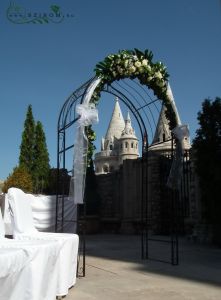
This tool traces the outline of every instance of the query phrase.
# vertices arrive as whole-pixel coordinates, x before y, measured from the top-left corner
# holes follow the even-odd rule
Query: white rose
[[[126,69],[128,66],[129,61],[127,60],[125,60],[124,65]]]
[[[141,62],[137,61],[135,62],[135,66],[139,68],[141,66]]]
[[[147,65],[146,68],[150,73],[151,69],[150,65]]]
[[[131,66],[130,68],[130,72],[133,73],[136,71],[136,67],[135,66]]]
[[[131,66],[133,65],[133,63],[131,59],[128,60],[128,65]]]
[[[158,87],[161,87],[161,82],[159,81],[157,81],[156,84]]]
[[[163,77],[160,71],[159,71],[155,73],[155,77],[159,78],[160,79],[164,78]]]
[[[142,62],[143,67],[144,66],[147,66],[148,64],[148,60],[146,59],[145,58]]]
[[[165,86],[164,85],[164,81],[160,81],[159,83],[158,81],[158,86],[161,87]]]
[[[119,67],[117,69],[120,74],[122,74],[123,73],[123,69]]]

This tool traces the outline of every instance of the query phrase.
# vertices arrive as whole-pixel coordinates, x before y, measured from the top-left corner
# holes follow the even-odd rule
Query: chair
[[[0,287],[1,285],[0,294],[0,300],[15,300],[19,299],[26,300],[56,300],[58,268],[58,258],[60,249],[60,245],[56,242],[36,241],[20,241],[4,238],[4,224],[2,219],[1,210],[0,213]]]
[[[59,242],[61,249],[59,256],[58,271],[57,296],[64,296],[68,294],[68,289],[75,285],[76,281],[78,248],[79,242],[79,238],[77,234],[57,233],[40,232],[35,228],[32,215],[32,211],[29,199],[30,195],[26,194],[21,190],[16,188],[10,188],[6,196],[8,200],[10,208],[12,212],[12,217],[13,235],[15,239],[20,240],[27,240],[31,241],[35,240],[54,241]]]
[[[28,278],[25,266],[26,266],[26,261],[28,257],[26,253],[21,249],[0,249],[0,287],[1,285],[0,294],[0,300],[8,300],[25,299],[25,287],[28,282],[25,279],[26,276]]]

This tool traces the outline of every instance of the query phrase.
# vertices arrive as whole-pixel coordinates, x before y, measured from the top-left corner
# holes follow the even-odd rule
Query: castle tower
[[[162,106],[158,121],[156,128],[155,134],[151,145],[150,146],[148,150],[151,151],[155,151],[166,154],[168,152],[166,151],[171,151],[171,131],[170,131],[168,119],[166,117],[165,111],[166,109],[164,105],[162,105]],[[190,141],[188,138],[184,143],[185,145],[185,149],[190,149]],[[179,116],[178,117],[180,120]]]
[[[105,138],[106,141],[112,139],[110,138],[114,137],[119,139],[123,130],[125,126],[124,118],[123,117],[119,103],[117,96],[114,108],[110,122],[108,128]]]
[[[122,163],[124,159],[135,159],[139,157],[138,148],[138,140],[135,134],[135,132],[133,128],[132,128],[130,115],[128,111],[127,117],[125,120],[125,127],[123,131],[122,132],[120,140],[120,148],[119,155],[120,163]]]
[[[110,122],[104,139],[102,136],[101,145],[101,151],[95,154],[95,160],[94,158],[95,168],[95,174],[103,174],[111,172],[118,169],[122,163],[124,159],[134,159],[139,156],[138,151],[138,140],[132,127],[129,112],[125,122],[124,120],[118,100],[116,96],[116,101]]]
[[[169,128],[169,123],[167,117],[166,119],[165,111],[166,109],[164,105],[162,105],[162,106],[157,124],[156,129],[153,140],[148,150],[151,151],[159,151],[157,152],[163,151],[163,152],[167,151],[171,151],[171,140],[170,142],[171,136],[171,132]]]

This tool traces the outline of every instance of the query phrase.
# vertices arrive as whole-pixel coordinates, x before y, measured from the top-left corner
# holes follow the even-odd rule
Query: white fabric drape
[[[177,125],[172,131],[176,139],[176,151],[173,160],[170,172],[167,183],[167,185],[171,188],[177,189],[179,186],[181,178],[182,164],[182,159],[184,147],[184,140],[185,138],[189,138],[189,133],[188,126],[186,125],[182,125],[178,112],[173,95],[169,82],[168,81],[167,90],[167,96],[169,97],[170,103],[174,111]]]
[[[176,149],[175,156],[174,156],[170,172],[168,179],[167,184],[170,188],[177,189],[178,189],[180,184],[182,173],[181,175],[182,169],[182,160],[184,152],[184,144],[185,138],[189,139],[189,130],[187,125],[180,125],[176,127],[172,130],[172,132],[176,139]]]
[[[40,231],[54,232],[55,227],[56,205],[56,195],[37,195],[27,194],[31,205],[34,224],[35,228]],[[65,222],[63,228],[63,232],[68,233],[76,233],[77,211],[77,208],[73,201],[68,201],[68,197],[64,197],[64,220],[72,220],[76,222]],[[7,193],[5,197],[4,214],[5,235],[11,235],[13,234],[10,214]],[[61,212],[61,205],[59,208],[59,215]],[[58,228],[59,232],[61,228]],[[1,222],[0,226],[1,227]]]
[[[70,184],[69,199],[74,201],[75,204],[83,204],[84,197],[85,179],[86,174],[87,160],[88,140],[85,134],[85,127],[98,122],[98,112],[94,104],[89,103],[95,89],[101,81],[101,78],[95,78],[90,85],[87,90],[83,99],[83,103],[76,106],[76,111],[80,116],[77,122],[77,129],[74,147],[73,166],[73,170],[71,179]]]
[[[46,196],[48,195],[35,195],[27,194],[30,201],[33,215],[34,224],[37,230],[41,231],[54,232],[55,225],[56,207],[56,196],[54,195]],[[77,221],[77,208],[74,202],[68,201],[67,196],[64,199],[64,220],[68,220]],[[64,222],[63,232],[68,233],[76,233],[76,222]],[[59,213],[61,213],[61,204],[59,208]],[[60,229],[58,227],[58,232]]]
[[[56,293],[58,296],[67,295],[68,293],[68,289],[75,284],[76,280],[77,258],[79,239],[78,234],[58,233],[38,232],[34,225],[31,206],[30,201],[30,194],[25,194],[22,190],[15,188],[10,188],[8,191],[7,196],[12,213],[13,235],[15,239],[29,241],[52,241],[57,242],[60,248],[58,259],[58,277],[56,289]],[[40,296],[37,300],[42,299]]]
[[[10,286],[11,282],[7,278],[5,278],[3,286],[8,287],[8,292],[12,292],[12,296],[8,298],[0,298],[2,300],[15,300],[19,299],[28,300],[54,300],[57,294],[58,270],[58,266],[59,262],[58,257],[60,249],[59,243],[51,242],[47,241],[17,241],[10,239],[2,238],[4,239],[0,239],[0,251],[14,249],[22,249],[26,254],[25,268],[23,268],[19,275],[19,278],[10,291]],[[14,269],[17,263],[21,264],[21,258],[14,263]],[[9,276],[12,278],[13,271],[11,270]],[[0,296],[1,294],[1,288],[0,290]]]
[[[29,283],[28,278],[29,275],[26,267],[27,263],[28,255],[23,249],[3,249],[2,250],[0,246],[0,300],[10,300],[25,299],[26,290],[25,286]],[[0,243],[1,245],[1,240]]]
[[[171,87],[170,86],[169,82],[168,81],[167,88],[167,95],[170,101],[172,107],[175,114],[177,126],[180,126],[181,124],[181,122],[178,112],[175,102]]]
[[[58,257],[61,248],[58,242],[34,241],[16,241],[13,239],[4,238],[5,231],[1,213],[0,210],[0,288],[0,300],[15,300],[19,299],[26,300],[55,300],[57,289],[58,267],[59,262]]]

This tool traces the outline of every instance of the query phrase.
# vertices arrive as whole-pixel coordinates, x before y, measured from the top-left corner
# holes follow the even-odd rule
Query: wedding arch
[[[132,50],[122,50],[115,54],[108,55],[104,60],[96,65],[94,77],[89,80],[71,94],[64,103],[59,115],[57,131],[57,168],[58,172],[57,181],[58,190],[56,204],[56,231],[61,230],[66,222],[71,222],[76,223],[78,232],[82,235],[83,271],[83,277],[85,273],[85,208],[83,219],[79,220],[77,212],[76,218],[71,220],[65,219],[65,203],[67,196],[62,178],[61,171],[67,169],[71,176],[71,180],[68,198],[76,204],[76,208],[78,212],[80,207],[85,207],[84,200],[84,184],[88,160],[92,159],[93,153],[93,142],[95,138],[95,134],[91,125],[97,121],[97,107],[102,93],[108,93],[117,96],[127,107],[132,114],[137,123],[140,132],[142,148],[142,182],[147,181],[148,175],[147,164],[148,157],[149,135],[148,128],[154,115],[152,107],[158,110],[157,105],[164,105],[167,120],[171,131],[174,131],[177,143],[181,144],[184,137],[181,124],[175,103],[169,83],[169,75],[164,65],[160,62],[154,62],[152,52],[148,50],[142,51],[136,49]],[[148,195],[147,184],[144,184],[142,189],[141,204],[141,252],[142,258],[148,258]],[[178,247],[177,236],[171,238],[172,264],[178,264]],[[68,167],[66,154],[74,149],[74,156],[72,158],[73,165]],[[151,98],[145,89],[153,91],[153,95]],[[171,147],[174,148],[174,140],[171,138]],[[142,89],[143,94],[137,90],[138,87]],[[126,80],[124,87],[120,83]],[[75,137],[73,141],[73,130],[75,130]],[[130,86],[129,81],[132,82]]]

